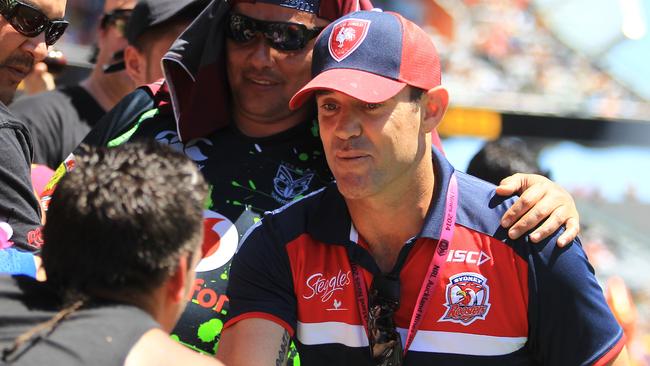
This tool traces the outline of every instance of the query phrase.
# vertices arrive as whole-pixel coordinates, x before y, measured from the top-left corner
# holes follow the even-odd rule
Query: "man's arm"
[[[515,239],[533,229],[545,220],[543,224],[536,229],[529,235],[532,242],[538,243],[555,232],[564,224],[566,229],[556,242],[559,247],[563,247],[576,238],[580,230],[579,221],[579,215],[574,201],[570,194],[560,186],[547,178],[540,175],[530,174],[516,174],[502,180],[495,193],[502,196],[508,196],[519,193],[520,198],[507,210],[502,219],[502,226],[509,229],[508,234],[510,238]]]
[[[596,279],[593,268],[588,261],[578,239],[564,248],[557,247],[555,242],[559,233],[537,245],[530,245],[524,240],[518,240],[517,246],[529,263],[529,342],[531,353],[540,364],[557,366],[568,365],[625,365],[627,358],[624,351],[625,343],[625,336],[606,301],[603,292]]]
[[[248,318],[237,323],[225,330],[222,334],[217,354],[217,357],[227,365],[285,365],[287,361],[287,357],[291,340],[288,331],[273,321],[259,318]]]

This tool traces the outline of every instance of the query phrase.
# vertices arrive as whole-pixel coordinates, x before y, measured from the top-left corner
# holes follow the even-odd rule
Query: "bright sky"
[[[646,100],[650,100],[650,0],[534,0],[533,2],[547,24],[564,43],[588,56],[595,64],[608,70],[615,78],[635,91]]]

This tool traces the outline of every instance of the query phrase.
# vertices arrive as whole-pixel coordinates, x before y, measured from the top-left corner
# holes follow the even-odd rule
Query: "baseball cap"
[[[126,25],[125,34],[129,44],[133,45],[137,42],[138,38],[150,29],[165,22],[182,17],[194,18],[204,9],[210,0],[139,0],[132,12]],[[123,57],[123,51],[118,51],[113,57],[114,61],[104,69],[104,73],[109,73],[119,71],[125,68]]]
[[[354,12],[329,25],[321,34],[315,44],[312,61],[312,80],[293,96],[289,104],[291,109],[296,109],[303,105],[316,90],[325,90],[338,91],[368,103],[379,103],[391,98],[397,94],[407,85],[426,90],[439,86],[441,82],[441,71],[439,57],[435,47],[428,34],[415,24],[396,13],[375,10]]]

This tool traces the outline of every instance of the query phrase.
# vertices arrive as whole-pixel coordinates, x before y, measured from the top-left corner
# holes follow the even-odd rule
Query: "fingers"
[[[555,233],[567,220],[564,207],[561,207],[554,210],[548,217],[543,224],[533,231],[529,236],[530,240],[534,243],[539,243],[539,242]],[[558,246],[562,247],[566,245],[567,243],[560,244],[558,241]]]
[[[497,195],[504,196],[509,196],[514,194],[520,190],[523,186],[528,186],[526,175],[517,173],[502,180],[496,190]]]
[[[536,204],[542,199],[545,192],[546,191],[539,186],[532,186],[524,192],[521,196],[505,213],[502,218],[501,225],[506,228],[513,226],[510,231],[515,231],[509,236],[516,235],[515,238],[521,236],[526,230],[522,231],[520,230],[525,228],[532,229],[536,225],[529,226],[528,221],[524,222],[521,222],[522,217]],[[538,215],[542,213],[538,212],[534,212],[525,220],[531,220],[536,221],[532,215]],[[548,213],[537,220],[537,222],[550,214],[550,210]]]
[[[557,243],[558,247],[563,247],[567,245],[573,241],[578,235],[580,231],[579,218],[577,217],[572,217],[566,221],[566,229],[564,233],[558,238]]]
[[[521,196],[505,214],[502,219],[502,226],[509,228],[508,236],[515,240],[525,233],[533,229],[543,222],[530,236],[532,242],[537,243],[547,238],[557,231],[563,225],[567,226],[565,232],[558,238],[557,245],[563,247],[575,239],[580,230],[579,223],[579,215],[574,201],[569,193],[558,185],[547,179],[543,178],[526,189]],[[530,183],[530,176],[524,180]],[[533,176],[531,180],[537,180]]]

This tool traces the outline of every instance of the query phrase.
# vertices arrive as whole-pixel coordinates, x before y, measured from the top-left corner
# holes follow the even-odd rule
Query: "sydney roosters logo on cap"
[[[330,54],[336,61],[340,62],[354,52],[363,42],[367,35],[371,21],[362,19],[350,18],[339,22],[333,28],[330,34],[329,41],[329,50]]]

